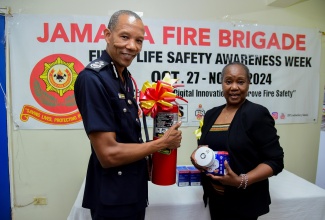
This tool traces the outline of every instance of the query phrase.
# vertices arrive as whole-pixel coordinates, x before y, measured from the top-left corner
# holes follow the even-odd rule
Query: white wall
[[[317,174],[315,184],[324,189],[325,189],[325,152],[325,130],[321,130],[323,131],[320,131],[320,136],[319,153],[318,157]]]
[[[85,175],[90,149],[84,130],[23,130],[13,131],[12,126],[10,99],[10,89],[8,85],[9,102],[8,111],[10,151],[11,181],[13,206],[13,220],[61,220],[66,219]],[[282,8],[267,6],[266,1],[262,0],[206,0],[202,1],[192,0],[149,0],[122,0],[118,1],[100,0],[89,1],[81,0],[58,0],[54,1],[38,0],[17,0],[13,1],[7,0],[1,0],[0,7],[10,6],[13,17],[15,13],[33,14],[96,15],[107,16],[120,9],[129,9],[144,13],[144,16],[152,18],[162,18],[217,21],[217,20],[240,21],[247,23],[271,25],[318,28],[325,32],[325,0],[308,0],[288,7]],[[285,152],[285,168],[311,182],[315,183],[320,132],[321,114],[320,110],[317,124],[303,124],[277,125],[281,143]],[[196,146],[196,140],[193,134],[195,127],[182,128],[183,134],[182,146],[178,152],[178,164],[189,164],[189,156]],[[322,41],[322,51],[320,81],[320,91],[319,105],[314,107],[321,110],[325,80],[325,49],[323,36]],[[44,206],[27,205],[36,196],[45,196],[48,200],[48,205]],[[10,80],[10,70],[8,69],[8,80]]]

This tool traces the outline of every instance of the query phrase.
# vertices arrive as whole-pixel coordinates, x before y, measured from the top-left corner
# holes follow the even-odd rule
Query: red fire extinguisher
[[[176,183],[176,176],[177,154],[177,149],[171,150],[167,148],[160,151],[153,153],[152,158],[152,183],[159,185],[171,185]],[[178,105],[173,105],[173,108],[167,111],[162,109],[163,108],[158,107],[156,116],[153,122],[153,138],[154,140],[162,137],[165,132],[174,124],[178,122],[178,118],[179,110]]]

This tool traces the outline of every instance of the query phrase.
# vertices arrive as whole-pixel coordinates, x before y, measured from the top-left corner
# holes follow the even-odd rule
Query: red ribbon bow
[[[175,87],[180,87],[184,85],[180,84],[173,84],[178,80],[170,79],[170,75],[166,74],[163,80],[160,80],[155,83],[150,84],[147,80],[144,84],[140,92],[139,102],[140,100],[140,106],[143,112],[146,116],[150,115],[153,119],[157,115],[158,105],[163,111],[167,111],[172,109],[174,104],[173,103],[176,99],[180,99],[187,102],[183,97],[178,96],[173,92]]]

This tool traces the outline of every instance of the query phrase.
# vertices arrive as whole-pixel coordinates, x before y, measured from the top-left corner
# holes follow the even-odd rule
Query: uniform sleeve
[[[273,118],[270,114],[267,108],[259,105],[255,105],[253,110],[254,114],[247,114],[246,122],[247,126],[247,134],[251,139],[254,143],[259,152],[259,153],[262,158],[262,162],[269,165],[273,170],[274,175],[276,175],[282,171],[284,167],[284,154],[283,149],[280,145],[279,140],[279,136],[277,135],[277,131],[275,127],[275,123]]]
[[[112,108],[109,99],[109,97],[105,89],[98,76],[93,72],[89,70],[84,70],[79,74],[75,83],[74,92],[77,105],[82,117],[85,130],[88,135],[92,132],[97,131],[114,131],[114,116]]]

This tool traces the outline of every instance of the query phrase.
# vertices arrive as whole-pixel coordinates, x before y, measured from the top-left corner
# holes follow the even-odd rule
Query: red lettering
[[[163,29],[163,44],[168,44],[170,38],[171,39],[175,39],[177,45],[188,45],[190,44],[196,46],[210,46],[210,42],[209,41],[210,37],[209,32],[210,34],[210,29],[206,28],[201,28],[197,29],[190,27],[182,27],[164,26]]]
[[[246,34],[247,38],[246,36],[246,47],[249,48],[250,48],[250,31],[247,31]]]
[[[219,47],[233,47],[250,48],[252,47],[258,49],[270,49],[274,47],[279,50],[289,50],[293,48],[297,50],[302,50],[302,51],[306,50],[305,44],[306,44],[305,40],[306,36],[301,34],[293,35],[286,33],[280,34],[276,33],[272,33],[269,37],[266,33],[262,31],[253,32],[249,31],[233,30],[219,29]]]
[[[43,27],[44,31],[43,36],[45,37],[41,38],[43,37],[37,37],[37,40],[42,43],[47,42],[49,38],[49,25],[48,23],[44,23]]]
[[[164,26],[163,29],[163,44],[168,44],[168,40],[169,38],[173,38],[176,36],[172,33],[169,32],[176,30],[175,29],[175,27]]]
[[[84,42],[84,41],[87,35],[87,42],[91,42],[92,40],[92,25],[90,24],[85,24],[83,29],[82,34],[77,23],[71,23],[71,42],[76,42],[76,37],[77,35],[78,42]]]
[[[150,44],[155,44],[154,40],[150,31],[148,27],[149,26],[145,26],[145,33],[144,40],[148,40]]]
[[[204,46],[210,46],[210,42],[209,41],[210,37],[209,33],[210,35],[210,29],[208,28],[199,28],[199,45]]]
[[[231,46],[231,42],[232,43],[230,38],[231,36],[231,32],[229,30],[221,29],[219,31],[219,46],[222,47],[227,47]]]
[[[181,27],[177,27],[177,45],[181,45],[182,41],[182,36]]]
[[[261,31],[254,33],[252,36],[252,46],[258,49],[264,49],[265,47],[265,39],[263,38],[265,35],[265,33],[263,32],[259,32]],[[259,44],[256,43],[261,43]]]
[[[279,42],[277,38],[276,33],[272,33],[272,34],[269,41],[268,46],[267,44],[267,49],[269,49],[273,46],[274,46],[278,49],[282,49],[280,47]]]
[[[98,30],[94,40],[95,43],[99,42],[100,39],[105,39],[104,32],[104,31],[106,28],[107,27],[103,24],[101,24]]]
[[[196,40],[195,42],[195,38],[197,34],[196,30],[194,28],[190,28],[186,27],[184,29],[184,45],[188,45],[190,40],[192,44],[193,45],[197,45]]]
[[[298,50],[305,51],[306,49],[306,47],[304,47],[305,43],[305,38],[306,36],[301,34],[297,34],[297,42],[296,49]]]
[[[243,41],[245,37],[244,33],[241,31],[236,31],[236,30],[233,32],[234,36],[233,41],[234,41],[233,43],[234,47],[237,47],[237,43],[238,43],[240,47],[245,48],[244,43],[243,45]]]
[[[50,42],[54,42],[58,39],[63,39],[64,42],[69,42],[69,39],[66,33],[62,24],[63,23],[57,23],[57,24],[53,32],[52,38],[51,38]]]
[[[282,49],[285,50],[289,50],[293,48],[294,44],[294,39],[292,35],[290,34],[283,34],[282,41]],[[288,42],[289,44],[286,43]]]
[[[49,23],[44,23],[43,26],[44,31],[43,32],[43,37],[37,37],[37,40],[42,43],[48,42],[50,38],[50,42],[55,42],[61,39],[65,42],[84,42],[85,40],[88,42],[92,42],[93,31],[93,25],[91,24],[85,24],[83,28],[80,28],[78,24],[76,23],[71,23],[70,26],[70,35],[68,35],[61,22],[56,24],[52,34],[52,36],[50,32],[50,27]],[[106,28],[105,24],[101,24],[98,29],[96,33],[96,35],[93,41],[97,43],[100,39],[105,39],[104,32]]]

